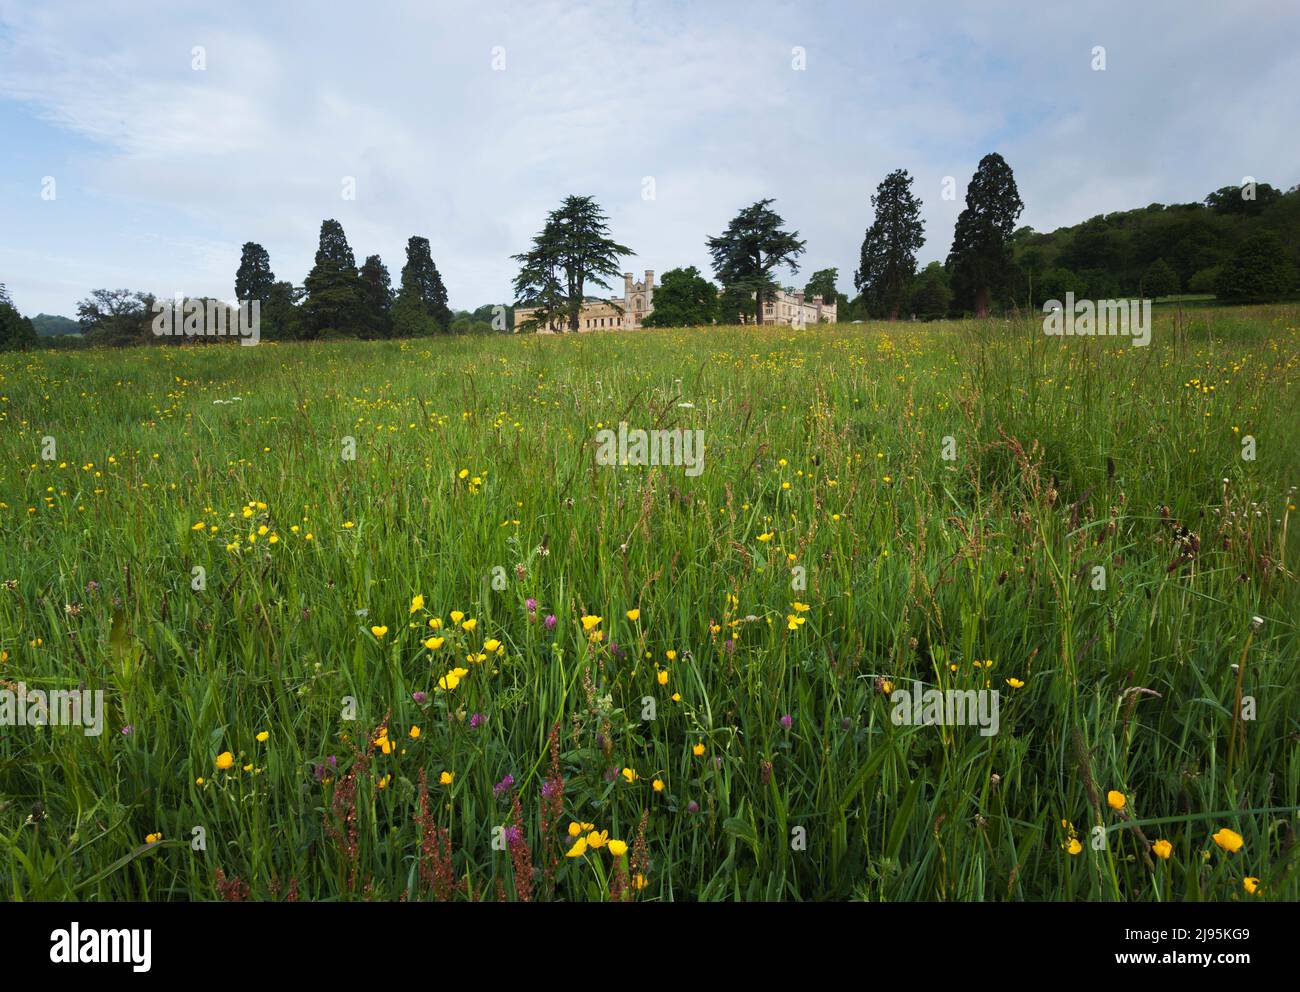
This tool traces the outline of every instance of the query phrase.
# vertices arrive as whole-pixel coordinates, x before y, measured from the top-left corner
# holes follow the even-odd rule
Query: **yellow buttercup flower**
[[[1025,682],[1013,677],[1011,677],[1006,679],[1007,684],[1014,689],[1022,688],[1025,684]]]
[[[467,632],[473,632],[476,628],[477,624],[477,620],[473,618],[466,620],[461,624],[462,629]]]
[[[591,615],[584,615],[581,620],[584,631],[589,632],[602,622],[603,618],[599,616]]]
[[[1254,895],[1259,891],[1261,887],[1259,878],[1255,877],[1245,877],[1243,880],[1243,886],[1248,894]],[[611,851],[613,846],[613,842],[611,842]],[[162,835],[156,835],[160,837]]]
[[[669,680],[669,674],[667,670],[660,670],[657,674],[657,681],[660,686],[666,686]]]
[[[422,594],[418,594],[412,599],[409,611],[412,615],[423,607],[426,600]]]
[[[580,857],[586,852],[587,846],[586,839],[580,837],[568,850],[565,856],[572,858]]]
[[[701,742],[693,746],[692,751],[696,757],[703,756],[705,752],[705,745]]]
[[[432,651],[439,649],[445,643],[445,638],[440,636],[436,636],[426,639],[423,643],[425,648]]]
[[[229,750],[218,755],[215,762],[217,770],[228,770],[234,765],[234,756]]]
[[[145,842],[150,845],[154,844],[161,840],[163,836],[161,832],[146,834]]]
[[[1123,810],[1126,805],[1126,799],[1123,793],[1116,790],[1110,790],[1107,794],[1107,801],[1109,806],[1118,811]]]
[[[388,630],[388,626],[372,626],[370,629],[372,634],[378,639],[382,639],[387,634]]]
[[[598,849],[606,845],[608,838],[608,830],[599,832],[592,830],[586,837],[586,842],[589,847],[593,849]]]
[[[640,618],[640,609],[631,609],[626,612],[627,619],[630,621],[635,622]]]
[[[1170,858],[1172,853],[1173,848],[1171,842],[1165,839],[1160,839],[1152,844],[1152,851],[1161,859],[1166,860]]]
[[[451,785],[454,778],[454,773],[446,771],[443,771],[440,775],[439,780],[441,785]]]
[[[628,845],[624,840],[614,839],[608,842],[608,847],[611,855],[615,857],[622,857],[627,853]]]
[[[465,614],[461,611],[457,610],[453,610],[450,614],[450,618],[453,624],[459,624],[464,618]]]
[[[483,645],[484,651],[491,653],[497,651],[501,644],[500,640],[494,639],[487,639]]]
[[[269,739],[269,731],[261,731],[256,736],[256,740],[260,743],[262,743]]]
[[[421,728],[417,725],[412,725],[408,734],[411,739],[418,739],[421,735]]]
[[[1212,838],[1217,845],[1222,849],[1230,853],[1234,853],[1240,849],[1243,845],[1243,839],[1241,835],[1230,829],[1225,827],[1213,834]]]
[[[657,778],[652,781],[652,787],[655,792],[662,792],[665,787],[665,783],[660,779]]]
[[[1071,837],[1065,847],[1066,851],[1072,856],[1076,856],[1082,852],[1082,845],[1076,837]]]

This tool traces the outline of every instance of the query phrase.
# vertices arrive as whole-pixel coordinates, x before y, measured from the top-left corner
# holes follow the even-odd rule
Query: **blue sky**
[[[322,218],[339,219],[357,256],[380,253],[397,281],[409,235],[427,236],[455,308],[508,299],[514,264],[547,213],[567,193],[593,194],[609,213],[614,237],[638,251],[626,269],[709,268],[705,244],[741,207],[765,196],[808,243],[797,285],[816,269],[835,266],[848,293],[876,183],[897,166],[911,170],[927,225],[922,262],[945,257],[966,182],[982,154],[998,150],[1014,169],[1026,207],[1021,222],[1043,230],[1154,202],[1186,202],[1249,175],[1285,188],[1300,181],[1295,128],[1300,114],[1300,6],[1289,0],[1146,2],[1042,3],[686,2],[663,0],[416,2],[228,2],[218,5],[0,0],[0,276],[22,312],[74,314],[77,301],[99,286],[230,297],[242,242],[266,245],[277,276],[300,285],[311,264]],[[956,177],[958,201],[941,200],[943,177]],[[1106,70],[1093,70],[1093,46],[1105,46]],[[204,47],[206,70],[192,68],[194,46]],[[356,199],[343,199],[344,177],[355,178]],[[40,196],[46,176],[55,179],[55,199]],[[806,69],[793,68],[795,47],[805,50]],[[504,49],[504,70],[492,68],[495,48]]]

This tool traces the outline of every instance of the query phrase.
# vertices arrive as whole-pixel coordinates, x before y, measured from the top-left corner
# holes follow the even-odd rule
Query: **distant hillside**
[[[1014,236],[1015,275],[1011,298],[1022,303],[1028,298],[1031,278],[1035,305],[1047,298],[1061,298],[1066,290],[1073,290],[1076,296],[1113,297],[1143,293],[1154,297],[1187,293],[1215,293],[1219,272],[1248,238],[1264,234],[1276,235],[1284,262],[1300,269],[1300,185],[1284,192],[1262,182],[1254,190],[1254,199],[1244,198],[1240,187],[1225,187],[1208,195],[1203,202],[1168,205],[1154,203],[1144,208],[1096,216],[1080,224],[1045,233],[1022,227]]]
[[[80,333],[80,324],[75,320],[67,317],[41,313],[31,319],[38,336],[49,337]]]

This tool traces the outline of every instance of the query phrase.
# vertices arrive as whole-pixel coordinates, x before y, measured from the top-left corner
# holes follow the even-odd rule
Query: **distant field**
[[[1300,898],[1300,605],[1295,488],[1300,482],[1300,306],[1176,312],[1159,308],[1152,344],[1045,336],[1036,320],[442,339],[385,343],[183,347],[0,354],[0,676],[6,690],[103,689],[106,709],[101,736],[77,727],[0,726],[0,899],[476,899],[1267,900]],[[703,469],[597,464],[597,432],[619,426],[704,431]],[[999,690],[998,729],[894,723],[892,693],[917,681],[926,688]]]

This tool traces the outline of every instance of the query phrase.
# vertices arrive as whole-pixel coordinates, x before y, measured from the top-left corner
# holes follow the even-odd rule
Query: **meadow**
[[[1047,339],[1038,316],[1017,320],[749,328],[0,354],[0,688],[104,690],[103,734],[75,726],[0,726],[0,898],[7,900],[1294,900],[1300,897],[1300,730],[1296,488],[1300,483],[1300,306],[1159,311],[1149,348],[1121,339]],[[597,464],[595,435],[619,427],[704,431],[703,468]],[[912,686],[999,691],[999,728],[895,723],[891,693]]]

